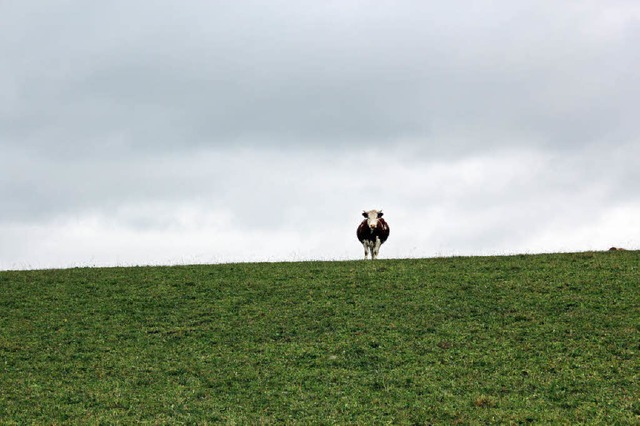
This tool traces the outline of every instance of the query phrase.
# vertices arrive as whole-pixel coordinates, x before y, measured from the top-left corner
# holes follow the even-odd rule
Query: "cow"
[[[361,222],[357,229],[357,237],[364,247],[364,255],[366,260],[370,251],[372,260],[377,259],[381,245],[387,240],[390,232],[389,226],[383,218],[382,220],[383,212],[380,210],[371,210],[369,211],[363,211],[362,214],[366,219]]]

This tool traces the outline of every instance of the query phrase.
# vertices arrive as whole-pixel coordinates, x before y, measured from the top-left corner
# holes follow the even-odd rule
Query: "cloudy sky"
[[[0,269],[254,261],[358,259],[364,254],[354,235],[363,209],[383,208],[392,232],[379,257],[391,258],[602,250],[613,246],[640,249],[640,4],[635,0],[535,1],[299,0],[241,1],[115,0],[107,2],[53,0],[0,2]]]

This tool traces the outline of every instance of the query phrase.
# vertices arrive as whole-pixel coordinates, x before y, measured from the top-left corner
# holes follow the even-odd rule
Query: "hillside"
[[[248,264],[0,272],[0,423],[217,424],[294,423],[307,424],[382,424],[565,423],[640,424],[640,252],[617,252],[398,260]]]

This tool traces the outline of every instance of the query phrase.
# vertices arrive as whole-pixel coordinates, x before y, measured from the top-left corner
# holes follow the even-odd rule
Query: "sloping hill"
[[[565,423],[640,424],[640,252],[627,252],[340,262],[321,262],[0,272],[0,423],[199,423],[403,424],[536,423]]]

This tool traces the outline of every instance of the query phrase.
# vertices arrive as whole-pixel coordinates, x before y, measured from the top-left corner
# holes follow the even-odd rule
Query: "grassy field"
[[[0,272],[0,424],[7,424],[434,424],[640,424],[640,251],[569,254],[400,260],[250,264]]]

